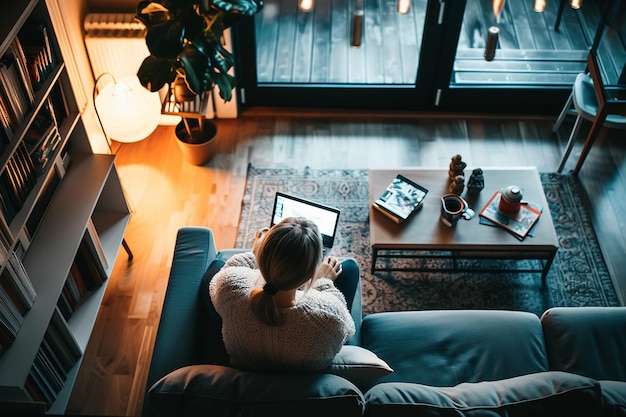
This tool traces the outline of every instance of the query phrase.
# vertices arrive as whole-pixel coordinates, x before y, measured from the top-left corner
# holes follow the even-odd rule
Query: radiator
[[[149,55],[145,40],[145,26],[134,18],[134,14],[104,13],[90,13],[84,19],[85,43],[93,74],[95,79],[105,72],[111,73],[116,78],[135,75],[145,57]]]
[[[90,13],[84,18],[85,43],[93,74],[95,79],[104,73],[110,73],[116,78],[135,75],[143,61],[149,54],[145,41],[146,29],[143,23],[135,19],[135,15],[127,13]],[[238,114],[236,99],[226,104],[220,100],[202,110],[206,118],[222,117],[227,118],[235,118]],[[171,120],[163,116],[162,124],[171,124]],[[164,99],[166,94],[166,87],[161,92],[161,98]],[[230,32],[225,32],[225,38],[230,42]],[[230,43],[226,46],[230,49]]]

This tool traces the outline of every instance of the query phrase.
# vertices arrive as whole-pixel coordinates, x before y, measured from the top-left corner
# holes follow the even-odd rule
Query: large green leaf
[[[224,73],[219,73],[221,74],[214,75],[214,79],[215,83],[219,88],[219,92],[220,96],[225,102],[229,102],[232,98],[232,91],[236,85],[236,81],[235,77],[231,76],[230,74]]]
[[[151,27],[146,36],[146,44],[151,54],[161,58],[175,58],[182,52],[184,45],[185,27],[179,21],[167,21],[155,25]]]
[[[150,91],[153,92],[160,90],[165,85],[173,82],[176,76],[175,68],[177,64],[177,60],[159,58],[151,55],[144,59],[137,73],[138,78],[141,84]]]
[[[183,53],[180,58],[185,72],[185,77],[188,86],[191,91],[197,94],[201,94],[205,92],[211,84],[212,80],[210,76],[210,62],[207,56],[191,45],[187,45]]]

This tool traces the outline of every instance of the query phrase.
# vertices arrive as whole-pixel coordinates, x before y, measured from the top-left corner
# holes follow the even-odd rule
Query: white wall
[[[51,12],[55,32],[59,40],[73,88],[83,112],[83,119],[92,148],[94,153],[109,153],[109,149],[95,114],[92,97],[93,93],[94,79],[83,39],[83,19],[87,12],[85,0],[45,0]],[[73,59],[68,58],[73,56]]]

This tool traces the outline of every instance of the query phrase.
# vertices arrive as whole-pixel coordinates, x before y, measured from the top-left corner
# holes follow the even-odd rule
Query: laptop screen
[[[340,210],[338,209],[280,192],[276,192],[271,222],[271,226],[275,225],[285,218],[290,217],[304,217],[314,222],[318,227],[322,236],[323,244],[324,248],[332,248],[334,241],[337,228]]]

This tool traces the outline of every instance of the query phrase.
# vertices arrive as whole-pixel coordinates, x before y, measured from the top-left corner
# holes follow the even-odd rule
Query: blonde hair
[[[322,241],[320,232],[316,224],[309,220],[304,218],[289,217],[274,226],[267,232],[258,249],[256,257],[260,272],[268,285],[264,289],[256,288],[250,293],[250,305],[254,314],[264,323],[275,326],[284,323],[284,318],[275,303],[273,295],[275,291],[296,289],[306,284],[311,285],[317,269],[322,259]]]

